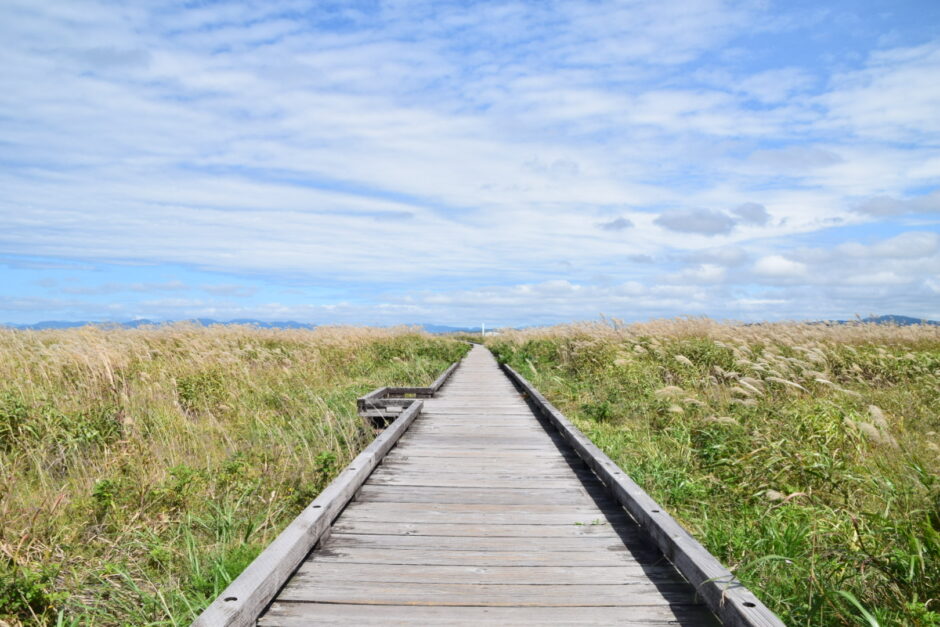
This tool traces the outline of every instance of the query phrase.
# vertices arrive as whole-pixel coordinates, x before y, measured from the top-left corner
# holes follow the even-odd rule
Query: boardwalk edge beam
[[[239,627],[252,625],[302,561],[310,552],[388,452],[397,442],[420,413],[423,404],[420,400],[410,399],[413,403],[361,453],[320,494],[206,609],[193,623],[193,627]]]
[[[458,367],[461,361],[452,363],[429,387],[381,387],[357,399],[357,411],[364,418],[368,419],[376,427],[383,427],[402,410],[412,404],[418,398],[432,398],[439,390]]]
[[[662,552],[695,588],[706,604],[719,618],[723,624],[733,627],[783,627],[784,623],[654,500],[523,377],[504,363],[503,369],[520,390],[526,394],[531,402],[568,442],[595,473],[616,499],[651,537]]]

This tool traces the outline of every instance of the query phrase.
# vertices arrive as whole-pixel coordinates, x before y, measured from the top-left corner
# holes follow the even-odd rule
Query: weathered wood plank
[[[474,436],[487,435],[527,435],[544,437],[544,431],[540,424],[488,424],[457,422],[449,424],[442,421],[431,422],[422,421],[412,426],[412,433],[449,434]]]
[[[456,415],[463,413],[473,414],[474,412],[484,415],[497,415],[501,413],[505,413],[509,414],[516,413],[524,415],[528,407],[522,400],[517,403],[490,404],[484,403],[451,403],[445,404],[441,402],[436,402],[433,406],[434,412],[444,412]]]
[[[544,490],[568,489],[577,488],[582,484],[574,477],[565,477],[547,478],[543,477],[529,478],[508,477],[504,478],[493,478],[482,475],[463,475],[459,474],[446,475],[414,474],[406,476],[401,476],[386,474],[380,477],[375,477],[370,481],[370,485],[385,485],[390,486],[468,488],[506,488]]]
[[[527,464],[536,464],[542,467],[569,465],[584,465],[580,459],[564,456],[552,455],[550,450],[518,449],[469,449],[465,450],[453,449],[422,448],[416,445],[412,445],[397,452],[393,461],[397,462],[406,459],[411,463],[429,463],[436,460],[440,467],[445,467],[448,460],[458,464],[472,465],[490,462],[511,469],[515,466],[521,466],[525,468]],[[538,472],[537,468],[532,472]]]
[[[576,504],[589,505],[593,502],[582,489],[565,489],[538,491],[527,489],[501,488],[476,489],[470,488],[423,488],[404,486],[378,486],[369,484],[362,487],[357,499],[362,502],[426,503],[503,504],[550,504],[567,505]]]
[[[462,462],[477,463],[493,459],[499,466],[535,462],[549,464],[564,464],[582,466],[587,466],[579,457],[566,454],[553,453],[550,449],[542,450],[519,451],[511,453],[497,449],[485,449],[442,450],[431,447],[423,447],[418,443],[413,443],[406,448],[397,449],[390,455],[389,459],[395,461],[421,461],[421,458],[445,458],[456,463]]]
[[[534,477],[551,477],[555,475],[565,477],[569,477],[571,473],[579,474],[585,471],[562,464],[543,463],[539,460],[532,460],[531,464],[527,465],[505,466],[500,469],[500,476],[513,476],[514,470],[517,476]],[[432,463],[436,460],[443,460],[439,457],[415,457],[409,462],[392,462],[383,464],[383,471],[394,472],[407,472],[425,476],[429,473],[436,473],[442,466]],[[445,477],[452,474],[475,475],[487,475],[488,460],[461,460],[448,467],[448,471],[439,473]]]
[[[367,534],[354,530],[350,533],[341,533],[333,532],[323,548],[329,550],[382,548],[419,550],[434,549],[453,551],[511,551],[556,552],[605,550],[610,552],[625,551],[625,541],[636,541],[641,537],[639,529],[625,530],[621,536],[586,535],[567,537],[556,537],[534,536],[526,537],[447,536]]]
[[[462,411],[454,409],[446,410],[450,417],[446,419],[441,420],[446,423],[454,423],[461,419],[475,423],[483,423],[487,421],[499,422],[505,424],[509,422],[523,420],[528,421],[533,419],[530,410],[523,408],[516,410],[501,410],[494,408],[490,410],[480,409]],[[429,418],[436,419],[435,415]]]
[[[429,443],[412,440],[401,445],[401,454],[407,454],[419,451],[436,450],[450,452],[463,452],[467,455],[479,455],[481,451],[493,454],[504,452],[515,455],[511,451],[528,451],[550,455],[555,451],[551,444],[516,444],[499,446],[489,445],[485,443],[476,443],[471,446],[461,447],[458,442],[448,443]]]
[[[554,469],[543,469],[537,472],[514,473],[509,470],[488,473],[482,465],[478,471],[470,471],[467,467],[456,466],[446,471],[439,470],[429,473],[430,466],[400,465],[388,465],[382,464],[369,480],[378,483],[386,483],[389,479],[415,485],[430,481],[436,482],[441,481],[441,485],[456,485],[468,482],[490,481],[507,483],[506,487],[526,487],[523,483],[532,482],[538,487],[554,482],[573,486],[582,485],[586,482],[601,485],[594,475],[587,472],[561,467]],[[479,487],[483,487],[480,483],[475,483]],[[512,482],[518,482],[515,486]]]
[[[592,506],[586,507],[571,504],[561,505],[531,505],[509,504],[496,505],[474,504],[437,504],[432,508],[423,503],[405,503],[363,502],[355,501],[348,506],[340,520],[357,521],[405,522],[423,523],[446,522],[457,524],[480,524],[489,522],[495,524],[569,525],[582,524],[625,523],[630,520],[621,508],[600,509]]]
[[[632,564],[667,565],[667,561],[658,550],[648,547],[636,546],[624,551],[613,551],[586,549],[582,552],[572,551],[475,551],[435,549],[413,550],[405,548],[328,547],[319,548],[311,554],[310,561],[351,562],[381,564],[409,564],[487,566],[606,566]]]
[[[547,525],[527,524],[495,524],[491,523],[463,524],[443,522],[435,523],[373,521],[350,518],[344,515],[332,527],[332,534],[358,533],[363,534],[382,534],[424,536],[513,537],[572,538],[584,536],[618,538],[618,532],[625,533],[631,528],[624,525],[614,525],[604,522],[596,524],[572,523]]]
[[[581,459],[527,455],[523,455],[520,459],[513,455],[504,463],[493,463],[494,459],[498,460],[507,456],[501,454],[495,455],[481,455],[473,457],[452,458],[441,455],[409,455],[390,456],[384,460],[382,466],[400,472],[411,472],[420,473],[427,469],[436,469],[442,472],[468,472],[474,466],[481,467],[484,474],[501,474],[538,476],[542,473],[552,471],[564,474],[570,472],[576,473],[589,471]],[[445,466],[443,459],[449,461]]]
[[[681,624],[703,626],[716,624],[710,613],[697,606],[671,606],[619,607],[587,606],[570,608],[562,607],[543,608],[537,607],[471,607],[336,604],[293,602],[276,602],[259,622],[261,627],[308,627],[312,624],[399,625],[612,625],[632,627]]]
[[[313,586],[322,581],[380,582],[413,583],[434,582],[438,583],[539,585],[554,584],[563,581],[568,585],[613,584],[627,584],[641,582],[676,583],[675,570],[671,565],[661,566],[630,564],[603,566],[552,566],[528,567],[441,565],[403,565],[391,564],[378,567],[374,564],[305,562],[297,571],[297,575]]]
[[[448,433],[427,432],[419,434],[410,434],[399,443],[403,447],[415,443],[419,443],[423,446],[437,447],[442,446],[458,448],[462,450],[467,450],[477,448],[499,448],[503,449],[530,448],[551,451],[558,451],[552,442],[539,434],[524,434],[520,435],[506,434],[478,435],[462,435],[458,433]]]
[[[596,475],[545,419],[534,415],[522,395],[499,370],[489,351],[476,346],[424,407],[411,426],[332,525],[330,536],[310,553],[261,620],[262,625],[327,623],[360,624],[676,624],[711,624],[713,617],[696,602],[695,593],[612,497]],[[398,394],[421,394],[419,390],[393,390]]]
[[[555,475],[566,477],[573,473],[578,474],[584,470],[573,469],[566,465],[544,463],[534,459],[529,467],[523,466],[508,466],[501,468],[499,476],[513,476],[513,471],[518,471],[518,476],[535,477],[551,477]],[[394,472],[408,472],[426,476],[426,472],[434,473],[441,467],[433,465],[431,461],[441,459],[436,457],[418,457],[409,462],[393,462],[383,465],[383,471]],[[470,460],[463,460],[448,467],[447,473],[441,472],[442,477],[453,474],[476,475],[485,475],[487,468],[487,460],[474,461]]]
[[[280,601],[295,601],[400,605],[401,604],[458,606],[465,605],[488,606],[511,606],[569,607],[602,605],[626,607],[683,604],[691,605],[696,603],[694,592],[685,584],[653,584],[648,582],[611,585],[599,584],[586,586],[574,585],[543,585],[423,583],[374,582],[367,587],[354,582],[319,582],[314,586],[307,583],[299,573],[278,595]]]
[[[448,381],[456,371],[459,365],[459,362],[453,364],[447,369],[431,384],[430,388],[432,395],[437,393]]]
[[[544,442],[552,441],[545,439],[545,434],[537,427],[516,427],[483,425],[463,426],[465,425],[451,427],[446,425],[437,424],[433,425],[421,425],[414,435],[422,437],[427,436],[431,438],[438,437],[482,438],[497,439],[506,437],[527,438]]]

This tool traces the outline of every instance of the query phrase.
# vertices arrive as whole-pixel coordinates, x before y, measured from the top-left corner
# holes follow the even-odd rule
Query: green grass
[[[521,372],[790,625],[861,624],[940,625],[940,414],[940,332],[932,329],[856,328],[843,329],[805,325],[736,326],[686,320],[638,326],[591,325],[507,334],[487,341],[499,358]]]
[[[320,329],[313,331],[275,331],[244,327],[179,327],[133,330],[87,329],[40,332],[0,331],[0,623],[54,625],[187,625],[374,436],[355,412],[355,398],[381,385],[426,385],[468,349],[465,344],[408,330]]]

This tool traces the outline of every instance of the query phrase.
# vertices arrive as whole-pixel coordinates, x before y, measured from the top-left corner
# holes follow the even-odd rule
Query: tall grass
[[[313,331],[264,330],[251,327],[176,326],[134,330],[83,329],[35,332],[0,330],[0,624],[187,625],[326,484],[373,438],[370,430],[355,413],[355,397],[383,384],[426,385],[466,350],[465,344],[403,329],[324,328]]]
[[[705,319],[682,319],[625,326],[615,321],[507,333],[487,341],[498,357],[528,377],[583,430],[673,514],[790,625],[857,624],[940,625],[940,349],[940,328],[869,325],[723,324]]]

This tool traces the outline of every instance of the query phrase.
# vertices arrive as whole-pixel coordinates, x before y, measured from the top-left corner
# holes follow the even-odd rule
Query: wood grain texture
[[[423,503],[410,503],[352,502],[337,522],[353,521],[424,523],[482,524],[486,523],[514,525],[583,525],[632,522],[621,508],[578,507],[571,505],[526,505],[436,504],[433,508]]]
[[[362,487],[357,498],[361,502],[419,503],[444,504],[452,503],[475,504],[556,504],[560,505],[579,504],[588,506],[593,502],[582,488],[571,488],[540,490],[535,490],[524,488],[459,488],[408,486],[386,486],[369,484]]]
[[[374,521],[351,518],[347,520],[345,516],[332,526],[332,534],[355,533],[377,535],[442,536],[495,537],[515,537],[566,538],[587,536],[617,538],[619,534],[633,532],[633,526],[624,524],[612,524],[606,521],[594,523],[541,525],[535,524],[500,524],[488,522],[476,523],[432,522],[402,522]]]
[[[384,457],[332,525],[329,536],[309,553],[257,623],[261,625],[362,624],[533,624],[712,625],[716,621],[696,593],[613,496],[595,472],[545,418],[536,415],[487,350],[477,345],[422,406],[421,414]]]
[[[347,549],[409,549],[414,550],[437,549],[451,551],[517,552],[524,551],[537,552],[600,551],[615,552],[626,551],[624,541],[635,541],[639,539],[640,529],[625,530],[621,535],[573,535],[569,537],[549,536],[472,536],[464,535],[448,536],[444,535],[380,534],[359,533],[358,529],[353,532],[332,532],[330,539],[330,548],[338,550]]]
[[[717,623],[710,613],[697,606],[605,607],[601,606],[567,607],[506,607],[374,605],[294,602],[275,602],[259,622],[262,627],[308,627],[313,624],[384,625],[516,625],[620,625],[626,627],[669,625],[713,625]]]
[[[295,576],[305,578],[307,582],[320,581],[394,582],[399,583],[447,582],[451,583],[532,585],[555,584],[563,580],[566,585],[625,584],[640,582],[657,582],[674,583],[674,571],[670,565],[660,566],[629,564],[605,566],[548,566],[538,567],[439,565],[386,565],[379,569],[372,564],[333,562],[303,563]]]
[[[553,566],[618,566],[634,564],[649,565],[664,565],[668,563],[659,551],[651,548],[639,546],[627,550],[615,551],[598,550],[594,547],[585,547],[584,551],[530,551],[450,550],[438,548],[428,548],[418,551],[406,548],[334,547],[328,540],[324,546],[315,550],[312,562],[346,562],[382,564],[443,565],[457,564],[477,567],[494,566],[521,566],[530,567]],[[673,571],[675,581],[682,581]]]
[[[384,605],[503,606],[571,607],[600,605],[629,607],[658,605],[695,604],[694,591],[685,583],[651,583],[647,580],[636,582],[617,584],[560,585],[556,584],[525,585],[513,584],[469,584],[430,582],[413,583],[395,582],[372,582],[367,586],[355,581],[317,580],[310,582],[302,575],[296,575],[278,596],[278,601],[292,601],[376,604]]]

